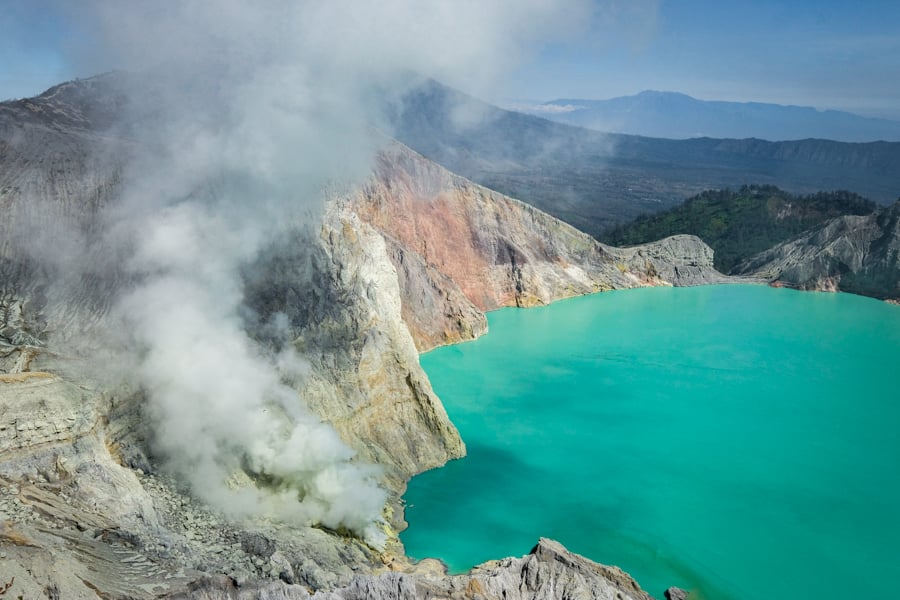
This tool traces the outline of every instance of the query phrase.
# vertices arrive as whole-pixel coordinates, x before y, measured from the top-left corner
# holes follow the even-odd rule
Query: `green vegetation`
[[[874,203],[854,193],[846,191],[821,192],[809,195],[794,195],[773,186],[744,186],[736,191],[728,189],[706,191],[669,210],[651,215],[644,215],[629,223],[616,227],[601,237],[603,242],[619,246],[633,245],[652,241],[676,234],[695,234],[711,246],[715,252],[715,267],[725,273],[730,272],[739,262],[809,229],[829,219],[848,214],[863,215],[872,213],[876,207]]]

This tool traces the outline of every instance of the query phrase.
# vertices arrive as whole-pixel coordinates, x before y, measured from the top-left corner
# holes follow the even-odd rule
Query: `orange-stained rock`
[[[384,235],[401,284],[402,316],[420,350],[476,337],[487,329],[482,312],[506,306],[541,306],[562,298],[606,290],[650,285],[693,284],[726,279],[712,269],[712,251],[696,237],[681,236],[631,249],[611,248],[533,207],[480,186],[451,173],[398,143],[379,154],[372,179],[353,199],[354,212]]]

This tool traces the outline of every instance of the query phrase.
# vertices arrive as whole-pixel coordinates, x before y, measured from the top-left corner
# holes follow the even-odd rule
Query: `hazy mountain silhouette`
[[[811,107],[752,102],[706,101],[675,92],[645,91],[634,95],[605,100],[559,99],[533,106],[517,105],[516,110],[564,123],[601,131],[677,139],[702,137],[739,138],[753,137],[769,140],[790,140],[817,138],[849,142],[900,141],[900,121],[868,117],[837,110],[821,110]]]
[[[704,190],[755,184],[775,185],[794,193],[810,193],[824,190],[847,189],[885,205],[900,196],[900,142],[847,143],[817,139],[771,142],[755,139],[723,139],[703,138],[676,140],[597,132],[499,108],[436,82],[427,81],[408,92],[402,107],[391,117],[392,134],[408,146],[457,173],[493,189],[528,202],[594,235],[639,215],[666,209]]]

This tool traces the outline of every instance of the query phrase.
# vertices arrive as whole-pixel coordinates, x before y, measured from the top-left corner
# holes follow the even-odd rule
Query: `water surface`
[[[411,557],[440,557],[456,572],[493,558],[527,553],[540,536],[551,537],[594,560],[623,567],[658,599],[669,584],[695,590],[704,598],[828,598],[845,589],[854,597],[893,597],[900,575],[900,308],[853,295],[794,292],[758,286],[714,286],[698,288],[659,288],[610,292],[526,310],[506,309],[489,314],[490,333],[479,340],[423,354],[421,362],[468,446],[468,457],[414,478],[406,495],[409,528],[401,537]]]

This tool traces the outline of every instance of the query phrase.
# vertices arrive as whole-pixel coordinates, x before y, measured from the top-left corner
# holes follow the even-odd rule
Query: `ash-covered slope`
[[[160,408],[151,402],[153,381],[165,385],[178,376],[185,391],[229,388],[206,378],[208,339],[186,339],[176,360],[156,363],[151,378],[135,379],[135,370],[151,368],[121,357],[131,334],[121,312],[122,297],[141,289],[146,274],[129,270],[137,240],[110,236],[134,159],[146,150],[121,127],[111,128],[119,102],[110,98],[103,78],[61,85],[40,98],[0,105],[0,203],[7,217],[0,222],[0,514],[1,585],[14,576],[14,594],[72,598],[146,598],[180,594],[196,597],[232,597],[237,592],[216,596],[203,582],[222,575],[254,597],[303,597],[307,589],[333,591],[344,596],[405,597],[441,590],[475,597],[483,583],[414,574],[396,586],[368,575],[387,570],[412,571],[393,535],[403,524],[397,496],[410,476],[464,454],[464,446],[419,365],[416,350],[472,337],[484,331],[483,310],[505,305],[529,305],[602,289],[724,280],[712,269],[711,250],[694,237],[682,236],[627,250],[609,248],[532,208],[458,178],[399,145],[386,148],[366,184],[333,194],[324,209],[285,228],[240,266],[240,312],[221,326],[242,328],[259,360],[276,360],[287,347],[303,358],[302,371],[281,378],[294,400],[258,409],[293,415],[291,402],[309,408],[317,422],[308,426],[329,445],[328,424],[360,460],[378,465],[380,486],[388,492],[381,525],[387,544],[343,529],[338,532],[260,505],[237,507],[204,502],[203,484],[183,479],[197,464],[170,468],[171,429],[160,428]],[[556,576],[583,583],[578,560],[562,552],[551,573],[528,560],[510,565],[526,582],[512,576],[489,581],[493,593],[535,597],[552,592]],[[239,434],[264,416],[223,407],[205,413],[183,443],[209,444],[209,429],[226,426],[237,435],[226,450],[240,452]],[[283,494],[287,482],[246,462],[226,462],[230,475],[222,493]],[[161,304],[177,309],[191,289],[175,286],[126,306]],[[585,588],[612,599],[622,589],[618,580],[599,570]],[[154,324],[172,336],[181,330],[175,314]],[[316,437],[301,450],[316,458]],[[298,504],[307,488],[291,488]],[[632,581],[627,594],[643,597]]]
[[[735,270],[739,273],[764,278],[776,284],[805,289],[843,291],[896,301],[900,300],[900,200],[891,206],[880,209],[873,214],[861,216],[849,215],[833,219],[796,238],[773,247],[741,263]]]

